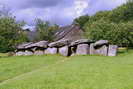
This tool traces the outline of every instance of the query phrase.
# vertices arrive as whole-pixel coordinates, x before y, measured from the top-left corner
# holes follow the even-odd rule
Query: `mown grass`
[[[45,67],[46,66],[39,68],[39,70],[38,71],[34,71],[31,73],[26,73],[22,75],[24,76],[19,76],[16,78],[14,78],[3,83],[0,83],[0,89],[133,89],[133,51],[129,51],[128,53],[123,53],[116,57],[93,56],[75,56],[67,58],[64,59],[67,59],[63,62],[60,62],[56,64]],[[50,58],[54,60],[55,60],[59,58],[60,61],[63,57],[59,56],[46,56],[46,58],[52,57]],[[32,58],[34,58],[34,56],[32,57],[25,57],[27,60],[25,61],[30,61],[31,63]],[[43,59],[43,57],[40,57],[40,60],[37,61],[39,61]],[[18,60],[21,60],[21,56],[19,59],[17,56]]]
[[[4,57],[2,55],[2,58],[0,58],[0,83],[4,81],[5,80],[9,79],[24,73],[29,72],[33,70],[35,70],[41,67],[49,65],[54,63],[60,59],[62,58],[60,57],[59,59],[59,56],[31,56],[23,57],[25,56],[17,57],[6,57],[8,56]]]
[[[0,53],[0,57],[7,57],[9,55],[6,53]]]

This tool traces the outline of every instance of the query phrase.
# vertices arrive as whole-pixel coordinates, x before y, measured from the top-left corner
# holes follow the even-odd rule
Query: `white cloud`
[[[84,11],[87,7],[88,9],[88,1],[86,0],[75,0],[74,5],[75,3],[75,7],[76,17],[78,17],[84,14]]]
[[[57,23],[55,24],[65,25],[70,24],[75,17],[75,10],[73,6],[72,7],[64,8],[60,8],[60,6],[56,7],[46,8],[39,9],[41,8],[31,8],[19,10],[14,12],[14,15],[17,16],[18,21],[19,20],[25,20],[27,23],[34,24],[35,17],[36,18],[40,18],[46,21],[49,21],[54,24]]]
[[[0,0],[0,3],[3,3],[7,5],[12,8],[12,10],[14,14],[18,20],[24,20],[30,24],[33,24],[35,18],[39,18],[50,21],[52,23],[61,24],[59,25],[64,25],[71,24],[74,18],[78,17],[85,14],[93,14],[97,12],[97,11],[104,10],[110,10],[117,7],[118,6],[126,2],[126,0],[21,0]],[[27,2],[32,2],[31,4]],[[48,3],[45,3],[46,2]]]
[[[95,14],[97,11],[101,11],[102,9],[102,11],[105,10],[111,10],[121,5],[127,1],[125,0],[95,0],[95,2],[91,0],[89,0],[90,2],[89,3],[89,7],[87,13],[91,14]]]

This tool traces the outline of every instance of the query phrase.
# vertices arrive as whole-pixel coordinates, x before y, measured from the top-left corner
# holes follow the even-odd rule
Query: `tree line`
[[[55,24],[56,25],[52,25],[48,22],[38,18],[35,19],[35,30],[36,28],[35,32],[36,36],[32,38],[35,38],[31,40],[29,36],[30,36],[26,30],[22,28],[27,24],[23,21],[17,21],[15,17],[12,14],[9,9],[4,6],[5,7],[0,8],[0,52],[5,52],[14,51],[16,46],[19,44],[26,42],[34,41],[33,42],[44,40],[52,41],[53,39],[54,33],[59,27],[59,26]],[[29,31],[30,32],[32,33],[33,32]]]
[[[75,19],[74,22],[78,23],[82,28],[83,29],[84,29],[86,37],[89,39],[96,41],[101,39],[105,40],[109,40],[110,44],[114,44],[118,45],[122,47],[133,47],[133,1],[131,0],[130,0],[126,3],[110,11],[101,11],[96,13],[95,15],[91,16],[86,15]]]

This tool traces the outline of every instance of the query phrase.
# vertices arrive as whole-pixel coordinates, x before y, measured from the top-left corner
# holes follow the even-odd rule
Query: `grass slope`
[[[64,58],[66,59],[65,61],[56,63],[47,67],[44,67],[46,66],[39,68],[37,71],[33,70],[35,71],[29,73],[25,73],[21,76],[19,76],[16,78],[12,78],[11,80],[7,81],[4,83],[0,83],[0,89],[133,89],[133,51],[128,52],[130,53],[125,53],[116,57],[112,57],[94,56],[76,56],[68,58]],[[46,58],[50,58],[49,57],[54,60],[59,59],[59,60],[63,58],[64,57],[56,56],[46,56]],[[29,61],[31,62],[30,58],[35,58],[34,56],[32,57],[26,57],[28,62]],[[38,59],[40,60],[44,59],[42,58]],[[22,58],[20,57],[18,60],[19,60]]]
[[[38,69],[38,68],[52,64],[56,62],[60,59],[64,57],[60,57],[60,58],[57,56],[29,56],[25,57],[21,56],[23,57],[12,57],[0,58],[0,83],[4,81],[5,80],[9,79],[22,74],[25,73]],[[54,61],[53,59],[54,57]]]

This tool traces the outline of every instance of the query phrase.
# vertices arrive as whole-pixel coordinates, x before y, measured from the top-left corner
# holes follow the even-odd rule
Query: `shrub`
[[[22,24],[21,23],[17,23],[15,19],[11,17],[0,17],[0,52],[6,52],[14,50],[15,45],[16,45],[27,40],[27,38],[23,33],[21,29]]]

